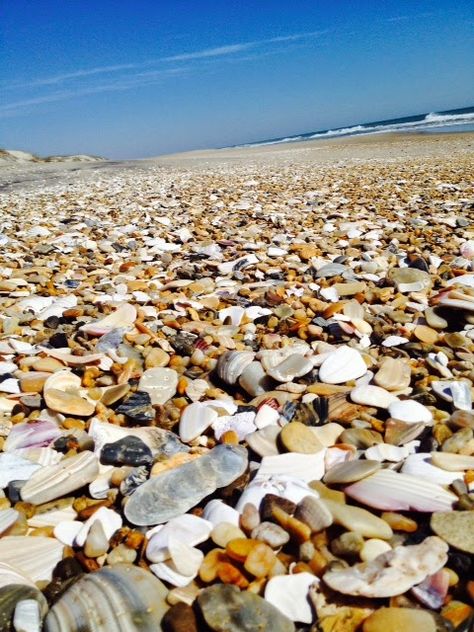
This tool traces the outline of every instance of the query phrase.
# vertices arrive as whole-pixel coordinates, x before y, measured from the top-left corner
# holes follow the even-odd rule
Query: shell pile
[[[375,632],[382,630],[469,631],[474,617],[474,208],[474,164],[466,137],[410,138],[321,146],[321,154],[300,147],[246,153],[241,150],[205,162],[189,159],[79,169],[72,172],[25,167],[17,184],[8,169],[0,179],[13,182],[0,195],[0,534],[0,629],[15,631],[142,632],[156,630]]]

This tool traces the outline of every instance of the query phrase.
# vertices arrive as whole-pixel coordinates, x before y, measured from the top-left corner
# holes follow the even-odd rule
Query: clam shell
[[[437,536],[427,537],[420,545],[404,546],[399,546],[377,557],[371,561],[340,570],[332,570],[325,573],[323,577],[325,583],[332,589],[345,594],[375,598],[389,597],[402,594],[442,568],[446,564],[448,547],[446,543]]]
[[[15,523],[19,516],[19,512],[13,509],[9,508],[0,511],[0,535],[6,531]]]
[[[176,394],[178,382],[178,375],[176,371],[169,368],[157,367],[148,369],[144,372],[139,382],[138,390],[147,392],[150,396],[152,405],[163,405]]]
[[[458,471],[449,470],[436,465],[432,460],[432,455],[428,453],[418,453],[408,456],[405,460],[401,472],[439,485],[450,485],[456,480],[463,480],[464,474],[461,467]]]
[[[433,421],[433,417],[432,414],[428,408],[416,401],[412,400],[396,400],[391,403],[388,408],[391,417],[395,419],[409,423],[416,423],[420,422],[432,425]]]
[[[100,320],[81,326],[80,330],[93,336],[102,336],[117,328],[129,329],[133,324],[137,317],[137,311],[134,306],[123,302],[116,311]]]
[[[46,466],[35,472],[23,487],[21,491],[22,500],[34,504],[42,504],[65,495],[93,481],[99,471],[98,459],[92,452],[84,451],[74,456],[64,459],[56,465]]]
[[[319,377],[320,381],[329,384],[339,384],[359,378],[367,372],[367,367],[360,353],[356,350],[346,346],[342,346],[332,352],[328,355],[321,365],[319,371]]]
[[[217,411],[209,406],[205,406],[198,401],[187,406],[183,411],[180,419],[179,428],[179,434],[181,441],[187,443],[199,437],[218,417]]]
[[[167,590],[161,582],[148,572],[136,566],[124,563],[105,567],[95,572],[83,576],[70,587],[52,607],[45,620],[44,632],[107,632],[155,632],[161,629],[161,620],[168,607],[166,602]]]
[[[273,476],[290,476],[301,480],[307,482],[314,480],[319,480],[324,476],[325,462],[324,458],[326,450],[322,448],[319,452],[312,454],[290,453],[282,454],[275,456],[264,456],[257,474],[258,478]]]
[[[319,584],[319,578],[312,574],[307,572],[302,572],[292,575],[284,575],[273,577],[267,582],[264,595],[266,601],[273,605],[282,613],[291,620],[309,624],[313,621],[313,613],[308,598],[309,587],[313,584]]]
[[[339,463],[328,469],[323,479],[326,484],[345,484],[358,481],[370,475],[379,470],[381,466],[378,460],[354,460],[352,461],[346,461]]]
[[[206,541],[208,538],[213,528],[212,522],[191,514],[185,514],[169,521],[165,526],[157,528],[157,532],[153,533],[156,529],[152,529],[152,534],[148,543],[146,551],[147,558],[152,562],[156,563],[165,561],[171,557],[171,553],[168,546],[170,537],[177,539],[191,547]]]
[[[407,474],[395,472],[391,470],[379,470],[379,471],[345,488],[345,493],[359,502],[368,506],[388,511],[412,510],[423,512],[446,511],[451,510],[458,497],[447,491],[441,486]]]
[[[64,551],[64,546],[54,538],[21,536],[6,536],[0,539],[0,558],[2,562],[13,566],[33,582],[44,581],[51,581],[52,577],[52,573],[57,563],[62,559]]]
[[[228,351],[220,356],[217,366],[217,373],[220,379],[230,385],[234,385],[242,374],[244,370],[254,359],[255,353],[247,351]]]

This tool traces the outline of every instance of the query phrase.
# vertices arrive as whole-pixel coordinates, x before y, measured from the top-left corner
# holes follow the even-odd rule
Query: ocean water
[[[252,147],[323,138],[343,137],[392,132],[451,132],[474,131],[474,106],[466,108],[421,114],[400,118],[357,124],[353,126],[309,132],[304,134],[270,139],[241,145],[237,147]]]

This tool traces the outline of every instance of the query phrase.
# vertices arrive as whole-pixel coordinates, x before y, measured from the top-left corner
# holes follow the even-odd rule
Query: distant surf
[[[474,106],[460,109],[426,113],[406,117],[377,121],[331,129],[315,131],[297,135],[269,139],[235,146],[236,147],[254,147],[323,138],[330,138],[346,136],[355,136],[369,134],[403,132],[407,131],[428,132],[433,130],[440,131],[474,131]]]

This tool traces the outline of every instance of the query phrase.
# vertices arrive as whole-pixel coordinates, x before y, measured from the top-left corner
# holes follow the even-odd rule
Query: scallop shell
[[[0,559],[5,563],[13,566],[33,582],[44,581],[51,581],[52,577],[52,573],[57,563],[63,558],[64,546],[54,538],[21,536],[6,536],[0,539]]]
[[[107,632],[155,632],[161,629],[161,621],[168,608],[166,598],[168,591],[162,583],[147,571],[130,564],[117,564],[112,567],[108,566],[88,575],[83,576],[66,591],[50,610],[45,621],[44,632]]]
[[[234,385],[242,374],[244,370],[254,359],[255,353],[248,351],[228,351],[220,356],[217,366],[217,373],[220,379],[230,385]]]
[[[328,384],[341,384],[345,382],[359,378],[367,372],[367,367],[361,355],[358,351],[347,346],[342,346],[332,352],[328,355],[321,365],[319,371],[319,380]]]
[[[288,453],[275,456],[264,456],[258,470],[257,477],[276,476],[289,476],[294,477],[306,482],[314,480],[321,480],[324,474],[325,468],[325,449],[321,449],[320,451],[314,454]]]
[[[9,508],[0,511],[0,535],[6,531],[15,523],[19,516],[19,514],[16,510]]]
[[[97,458],[92,452],[84,451],[74,456],[64,459],[56,465],[46,466],[34,473],[21,490],[22,500],[34,504],[42,504],[63,496],[93,481],[99,472],[99,466]]]
[[[81,395],[84,391],[81,387],[81,379],[70,371],[65,369],[52,374],[46,381],[43,388],[44,398],[47,406],[52,410],[63,413],[67,415],[88,416],[92,415],[95,410],[96,402]]]

